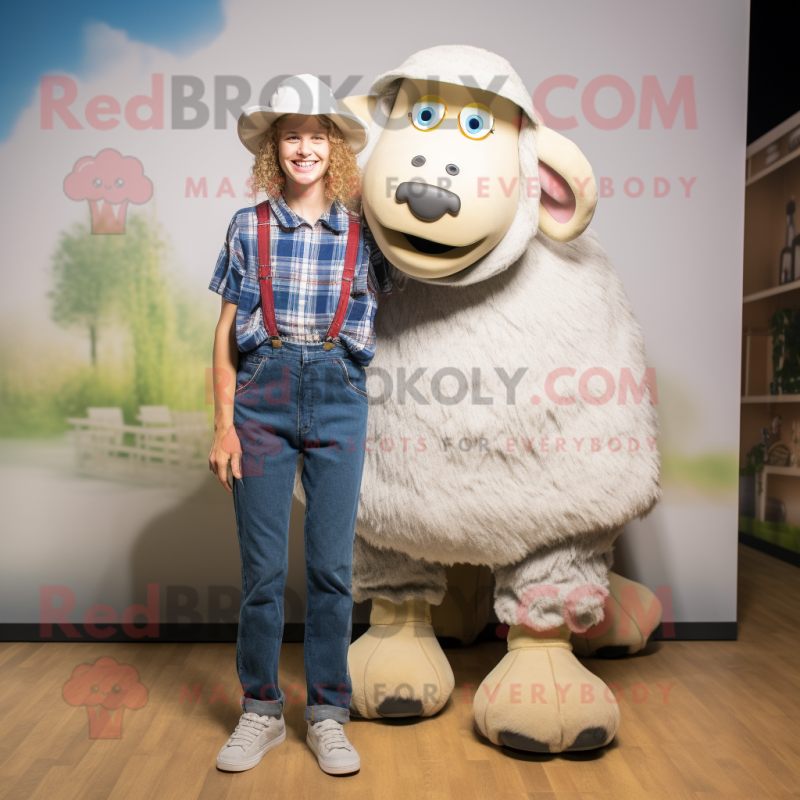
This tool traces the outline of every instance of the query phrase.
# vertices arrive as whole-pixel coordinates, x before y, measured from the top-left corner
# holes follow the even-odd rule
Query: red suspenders
[[[270,239],[269,206],[268,200],[256,206],[258,225],[258,249],[259,281],[262,304],[262,312],[266,330],[271,340],[273,347],[280,347],[281,343],[278,333],[275,319],[274,298],[271,280],[270,257]]]
[[[256,205],[258,224],[258,251],[259,279],[264,323],[273,347],[281,347],[281,341],[278,334],[275,316],[274,298],[271,279],[270,256],[270,210],[268,200]],[[336,312],[326,335],[323,349],[329,350],[334,347],[333,341],[339,334],[345,316],[354,275],[360,230],[360,220],[351,214],[349,226],[344,268]]]
[[[330,327],[326,335],[326,341],[322,349],[332,349],[333,345],[332,340],[338,336],[344,320],[352,285],[356,263],[356,259],[360,228],[360,219],[351,215],[350,217],[344,269],[337,308]]]

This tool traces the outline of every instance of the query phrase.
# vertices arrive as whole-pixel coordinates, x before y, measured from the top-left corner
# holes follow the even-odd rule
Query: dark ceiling
[[[747,140],[749,144],[800,110],[800,1],[751,0]]]

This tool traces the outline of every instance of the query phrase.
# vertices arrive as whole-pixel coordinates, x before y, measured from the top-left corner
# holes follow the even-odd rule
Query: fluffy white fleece
[[[382,370],[395,383],[390,399],[370,405],[369,436],[375,440],[375,452],[366,455],[357,533],[376,547],[389,547],[429,561],[482,563],[494,567],[517,562],[539,548],[559,545],[599,531],[611,531],[648,512],[659,497],[657,446],[657,415],[648,393],[637,404],[629,391],[626,403],[618,403],[618,384],[625,368],[639,384],[647,366],[640,328],[617,275],[591,229],[567,245],[536,237],[517,261],[492,278],[460,288],[407,280],[382,301],[376,319],[378,346],[367,376]],[[582,398],[577,384],[584,370],[603,367],[613,376],[617,389],[607,402],[593,405]],[[469,385],[466,398],[449,406],[433,398],[432,375],[446,367],[458,369]],[[559,405],[546,397],[544,380],[555,368],[573,368],[576,375],[560,377],[554,386],[559,395],[575,397],[574,405]],[[415,385],[427,405],[408,396],[400,403],[396,382],[403,369],[407,377],[420,367],[426,370]],[[507,376],[527,367],[516,389],[515,403],[508,404],[506,387],[494,367],[504,368]],[[480,373],[480,396],[492,397],[492,404],[477,404],[471,399]],[[600,395],[606,384],[599,377],[588,382],[589,393]],[[369,393],[380,395],[384,382],[368,377]],[[452,378],[442,381],[442,392],[454,396],[457,382]],[[463,438],[475,443],[467,452],[457,445]],[[611,439],[619,440],[621,450],[608,449]],[[592,438],[599,440],[602,449],[592,453]],[[425,442],[425,452],[416,452],[420,438]],[[508,437],[515,439],[514,452],[509,452]]]

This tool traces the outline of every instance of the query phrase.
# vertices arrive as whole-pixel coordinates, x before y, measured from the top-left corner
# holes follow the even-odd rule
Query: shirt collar
[[[271,209],[284,229],[295,229],[303,224],[309,224],[299,216],[286,204],[285,197],[281,194],[276,197],[272,196],[268,198]],[[348,226],[348,211],[339,200],[334,200],[328,209],[317,219],[336,233],[346,231]]]

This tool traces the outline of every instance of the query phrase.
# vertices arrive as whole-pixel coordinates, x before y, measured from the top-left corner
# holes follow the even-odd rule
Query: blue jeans
[[[326,352],[320,344],[284,343],[276,349],[268,342],[240,356],[234,402],[234,424],[242,450],[242,480],[234,480],[234,502],[242,568],[242,596],[237,644],[237,667],[244,695],[241,699],[243,711],[280,716],[287,698],[278,685],[279,656],[284,624],[283,598],[288,567],[289,522],[298,455],[303,454],[302,481],[306,497],[304,533],[307,595],[304,647],[307,699],[304,718],[313,722],[328,718],[347,724],[352,689],[347,660],[352,630],[352,561],[356,518],[363,466],[368,404],[365,371],[339,343]]]

